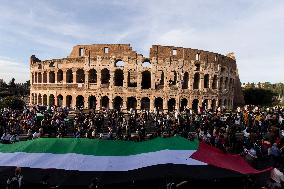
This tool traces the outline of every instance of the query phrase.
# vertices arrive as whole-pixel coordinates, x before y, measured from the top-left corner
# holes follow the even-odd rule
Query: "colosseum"
[[[124,111],[131,109],[153,111],[157,109],[166,111],[181,110],[188,108],[195,110],[202,109],[215,109],[219,107],[230,109],[236,104],[236,95],[240,94],[240,86],[235,58],[233,52],[225,56],[220,54],[202,50],[187,48],[169,46],[153,45],[150,49],[149,59],[135,52],[129,44],[94,44],[92,45],[80,45],[74,46],[70,54],[67,58],[47,60],[41,61],[33,54],[30,59],[30,78],[31,82],[30,105],[52,105],[76,108],[94,109],[98,110],[102,108],[111,109],[117,109]]]

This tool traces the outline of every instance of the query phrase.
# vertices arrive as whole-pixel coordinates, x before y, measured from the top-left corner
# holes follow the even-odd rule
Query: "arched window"
[[[114,86],[123,86],[123,82],[124,78],[123,70],[119,69],[116,69],[114,75]]]
[[[200,74],[198,73],[196,73],[195,72],[194,77],[193,89],[199,89],[200,78]]]
[[[123,105],[123,100],[120,96],[116,96],[114,99],[113,104],[114,102],[113,106],[115,110],[121,111],[121,109]]]
[[[150,99],[147,97],[143,97],[141,100],[141,109],[144,110],[150,110]]]
[[[43,74],[43,83],[47,83],[47,73],[46,70]]]
[[[109,84],[110,77],[110,73],[108,69],[106,68],[105,68],[101,70],[101,84]]]
[[[188,86],[189,76],[188,72],[185,72],[183,77],[182,88],[183,89],[188,89]]]
[[[198,99],[194,99],[192,102],[192,110],[195,110],[193,111],[198,112],[199,106],[199,100]]]
[[[55,83],[55,75],[54,71],[50,71],[49,74],[49,83]]]
[[[143,71],[142,74],[142,81],[141,85],[142,89],[147,89],[151,88],[151,72],[149,71]]]
[[[173,98],[172,98],[168,100],[168,111],[170,112],[175,110],[176,106],[176,100]]]
[[[142,64],[142,67],[151,67],[152,66],[149,59],[145,59]]]
[[[85,83],[85,77],[84,70],[82,69],[78,69],[76,72],[76,83]]]
[[[90,69],[89,72],[89,78],[88,76],[89,79],[89,83],[97,83],[97,71],[94,69]]]
[[[127,100],[127,108],[129,111],[132,107],[132,109],[136,109],[137,105],[137,101],[135,97],[128,97]]]
[[[209,74],[205,74],[204,77],[204,88],[209,88]]]
[[[66,83],[73,83],[73,73],[71,69],[68,69],[66,73]]]
[[[57,81],[58,83],[62,83],[63,79],[63,72],[60,68],[57,73]]]
[[[155,106],[158,110],[162,110],[163,108],[163,99],[161,97],[157,97],[156,99],[155,97]]]
[[[89,101],[88,107],[89,105],[89,109],[96,109],[96,102],[97,104],[96,97],[92,95],[90,96],[89,97],[88,101],[89,99],[88,103]]]
[[[212,89],[217,89],[217,77],[218,76],[214,75],[212,83]]]
[[[115,62],[115,66],[118,67],[123,67],[125,65],[123,61],[121,60],[119,60]]]

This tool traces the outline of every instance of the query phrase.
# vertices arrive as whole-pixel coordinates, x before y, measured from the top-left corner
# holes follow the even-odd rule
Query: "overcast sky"
[[[203,0],[199,1],[193,0],[119,0],[115,1],[75,0],[51,0],[47,1],[33,0],[0,0],[1,4],[0,9],[0,77],[9,82],[13,76],[17,82],[24,82],[29,79],[29,58],[33,53],[42,60],[56,58],[62,58],[68,56],[73,46],[79,44],[110,43],[130,43],[134,49],[148,58],[151,45],[155,44],[179,46],[206,50],[224,54],[234,52],[236,56],[241,82],[284,82],[284,0],[238,0],[234,1],[222,0]]]

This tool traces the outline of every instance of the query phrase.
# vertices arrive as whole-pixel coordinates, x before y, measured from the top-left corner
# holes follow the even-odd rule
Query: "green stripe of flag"
[[[5,153],[21,152],[32,153],[45,153],[60,154],[73,153],[86,155],[105,156],[125,156],[138,154],[143,153],[154,152],[162,150],[196,150],[198,147],[198,141],[190,141],[178,136],[174,137],[168,138],[157,138],[141,142],[126,141],[112,140],[90,139],[83,138],[79,139],[71,138],[41,138],[33,140],[14,143],[15,144],[0,144],[0,152]]]

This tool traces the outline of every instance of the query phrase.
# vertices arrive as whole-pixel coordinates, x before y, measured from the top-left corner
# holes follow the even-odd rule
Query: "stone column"
[[[166,110],[168,110],[168,101],[169,99],[168,98],[164,98],[163,101],[163,108],[164,112]]]
[[[122,110],[127,110],[127,97],[124,97],[123,99],[123,103]]]
[[[97,71],[97,85],[100,86],[101,86],[101,69],[98,68]]]
[[[155,75],[156,74],[152,73],[152,69],[150,73],[151,73],[151,89],[155,89]]]
[[[66,74],[67,70],[62,70],[63,74],[63,79],[62,83],[65,84],[66,84]]]
[[[76,98],[77,96],[76,95],[72,95],[72,98],[71,107],[74,108],[76,107]]]
[[[54,72],[55,76],[54,80],[55,78],[55,84],[59,83],[58,82],[58,76],[57,78],[58,70],[57,68]]]
[[[114,86],[114,72],[116,71],[111,69],[110,72],[109,86],[109,88],[113,88]]]
[[[135,99],[137,100],[137,105],[136,109],[139,110],[141,110],[141,99],[139,98]]]
[[[66,99],[67,101],[66,95],[62,95],[63,99],[62,100],[62,106],[65,107],[66,107]]]
[[[84,109],[88,109],[89,107],[89,96],[85,95],[87,96],[84,96]]]
[[[77,69],[72,69],[73,83],[74,84],[78,83],[76,81],[76,73]]]
[[[142,77],[141,72],[138,68],[137,73],[137,89],[140,90],[141,88]]]
[[[49,77],[50,71],[45,72],[47,73],[47,77],[46,80],[49,85],[50,81],[49,83]]]
[[[50,94],[47,94],[47,104],[49,107],[50,103]]]
[[[150,110],[152,113],[155,109],[155,98],[150,98]]]
[[[128,70],[125,70],[124,68],[123,73],[124,77],[123,82],[123,88],[126,89],[128,85],[127,80],[128,82]]]
[[[85,73],[85,89],[89,89],[89,70],[84,71]]]
[[[212,100],[210,99],[208,99],[207,109],[211,109],[212,107]]]
[[[202,73],[200,73],[200,77],[199,86],[199,90],[203,90],[204,88],[204,74]]]
[[[112,95],[110,95],[109,98],[109,109],[111,110],[115,108],[113,107],[114,105],[114,100]]]
[[[101,96],[97,96],[96,99],[96,110],[100,110],[101,108]]]

